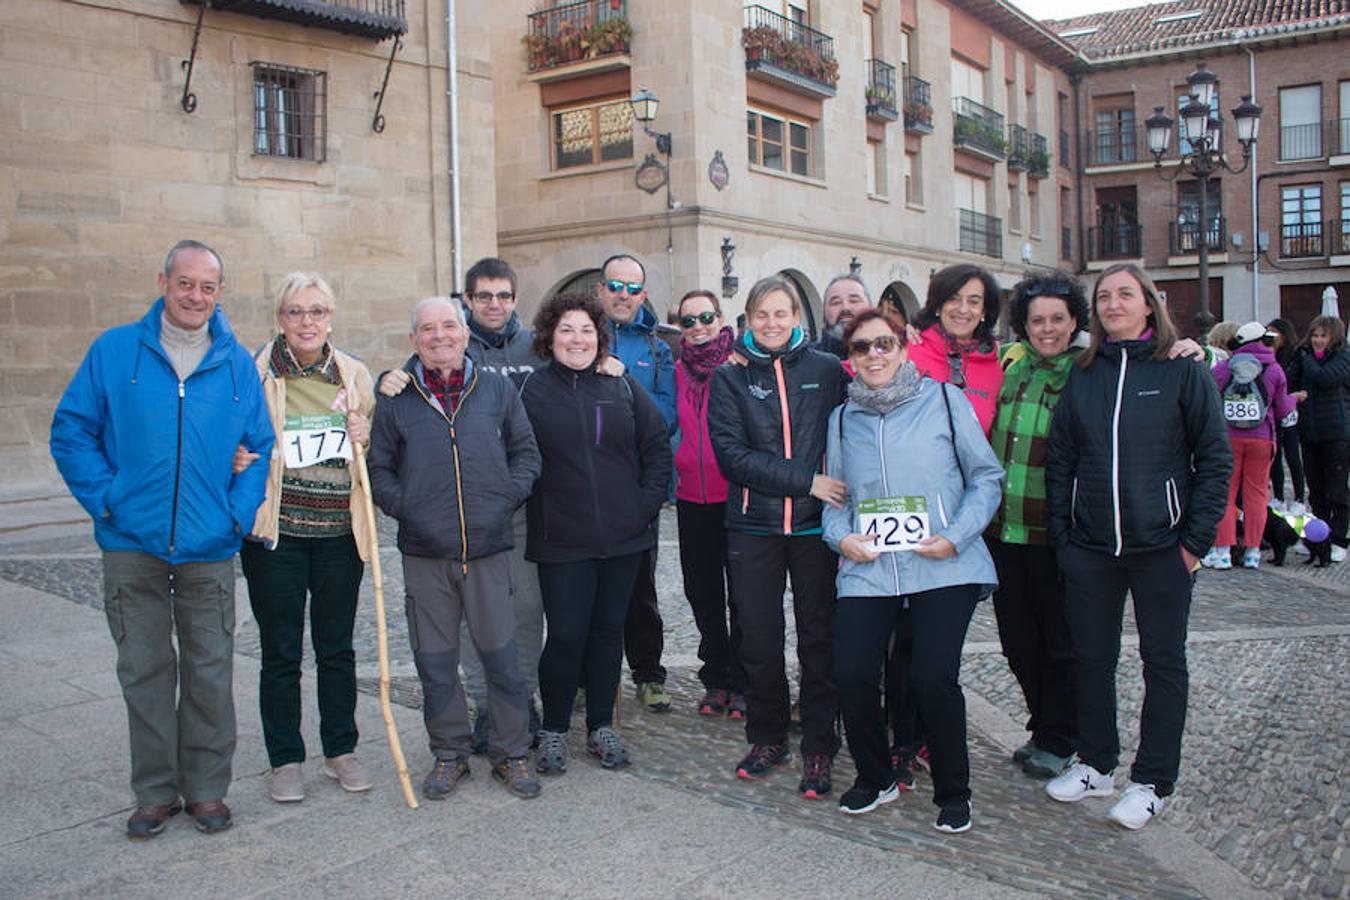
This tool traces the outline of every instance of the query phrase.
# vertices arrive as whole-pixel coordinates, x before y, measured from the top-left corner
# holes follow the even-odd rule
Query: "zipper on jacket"
[[[698,444],[698,464],[700,483],[700,502],[704,504],[708,502],[706,487],[706,478],[704,470],[704,435],[706,424],[706,415],[707,393],[705,392],[702,398],[702,407],[696,410],[699,424],[697,436]]]
[[[592,496],[596,524],[598,525],[604,521],[601,510],[600,495],[596,475],[594,453],[593,449],[585,454]],[[583,434],[587,425],[584,404],[579,392],[579,373],[572,372],[572,385],[574,396],[574,403]],[[597,448],[599,444],[599,429],[601,417],[601,411],[598,401],[595,406],[595,415],[597,431],[594,444]]]
[[[1122,554],[1123,546],[1119,478],[1119,431],[1121,410],[1123,403],[1123,390],[1126,376],[1128,353],[1121,347],[1121,361],[1116,394],[1116,401],[1112,419],[1112,460],[1111,469],[1113,516],[1113,525],[1115,532],[1115,547],[1112,555],[1118,556]]]
[[[1078,490],[1078,478],[1076,477],[1072,481],[1071,500],[1071,525],[1077,526],[1076,515],[1076,502]]]
[[[467,574],[467,532],[465,519],[460,471],[460,463],[455,426],[455,418],[476,385],[477,376],[475,372],[474,378],[465,388],[456,404],[454,413],[448,416],[438,404],[431,402],[431,398],[423,390],[416,377],[412,379],[413,384],[426,402],[441,415],[448,424],[455,478],[457,511],[461,538],[461,568],[463,574]]]
[[[878,416],[877,435],[877,443],[881,465],[882,488],[884,497],[890,495],[886,464],[887,458],[885,442],[885,416]],[[897,553],[889,553],[895,587],[894,594],[898,596],[902,595],[898,566]],[[847,404],[840,408],[841,436],[843,419]]]
[[[177,516],[177,510],[180,491],[183,433],[183,413],[185,394],[185,383],[181,379],[178,383],[177,422],[177,441],[174,483],[171,507],[171,523],[168,550],[171,557],[175,548]]]
[[[774,357],[774,370],[779,394],[780,410],[782,421],[782,432],[785,460],[792,460],[791,422],[782,362],[782,357]],[[792,499],[789,495],[784,500],[784,535],[792,535]]]

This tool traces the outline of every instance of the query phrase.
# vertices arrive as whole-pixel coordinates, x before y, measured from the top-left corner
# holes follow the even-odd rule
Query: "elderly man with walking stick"
[[[420,302],[413,308],[410,338],[414,354],[404,367],[413,389],[377,400],[368,466],[375,504],[399,522],[398,545],[403,557],[409,637],[424,696],[424,717],[435,761],[421,788],[430,800],[444,800],[468,773],[473,737],[458,669],[461,619],[467,622],[470,637],[486,670],[491,727],[488,750],[493,776],[518,798],[537,797],[541,787],[529,763],[528,696],[517,662],[511,567],[512,516],[529,494],[542,466],[533,433],[517,392],[507,377],[474,365],[465,353],[469,332],[459,302],[437,296]]]

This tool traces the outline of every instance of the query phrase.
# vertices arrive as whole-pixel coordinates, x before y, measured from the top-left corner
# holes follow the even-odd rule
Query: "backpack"
[[[1229,361],[1230,378],[1221,395],[1223,414],[1228,425],[1236,429],[1248,430],[1257,428],[1265,422],[1269,411],[1269,403],[1262,377],[1265,366],[1251,354],[1239,353],[1233,355]]]

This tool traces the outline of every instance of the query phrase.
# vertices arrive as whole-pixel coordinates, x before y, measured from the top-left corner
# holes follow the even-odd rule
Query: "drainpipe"
[[[450,193],[451,207],[451,244],[452,272],[451,293],[459,292],[461,286],[463,264],[461,246],[462,223],[461,216],[460,150],[458,139],[458,105],[457,36],[455,0],[447,0],[447,50],[449,154]]]
[[[1252,232],[1249,236],[1252,250],[1252,284],[1251,288],[1252,322],[1261,320],[1258,310],[1259,288],[1259,249],[1257,241],[1256,227],[1258,219],[1258,144],[1252,146],[1252,156],[1250,169],[1252,224]],[[1242,46],[1249,58],[1249,91],[1252,97],[1256,98],[1256,74],[1254,53],[1250,46]]]

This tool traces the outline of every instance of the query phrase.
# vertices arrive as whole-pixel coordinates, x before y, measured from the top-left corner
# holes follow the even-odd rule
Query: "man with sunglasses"
[[[813,348],[831,354],[843,360],[848,358],[849,353],[842,340],[842,336],[849,323],[860,313],[873,306],[872,298],[866,286],[859,277],[848,274],[840,274],[831,279],[825,291],[823,301],[825,328],[820,339]]]
[[[647,298],[645,268],[636,257],[618,253],[604,261],[596,293],[606,313],[611,331],[610,352],[624,364],[628,373],[644,387],[660,409],[669,432],[675,432],[677,421],[674,362],[669,348],[656,334],[657,317],[643,304]],[[664,687],[666,672],[661,663],[663,647],[663,628],[654,581],[657,552],[649,551],[641,566],[625,626],[625,649],[640,702],[653,712],[667,712],[672,702]]]

